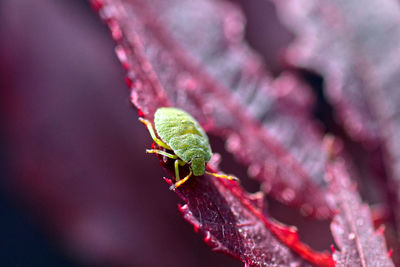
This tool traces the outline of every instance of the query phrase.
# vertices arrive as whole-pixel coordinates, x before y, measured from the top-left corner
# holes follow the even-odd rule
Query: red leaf
[[[351,182],[344,164],[340,159],[327,165],[327,179],[329,182],[330,191],[337,208],[337,215],[335,216],[331,225],[331,229],[336,242],[341,250],[334,253],[335,266],[394,266],[387,251],[382,231],[375,232],[372,221],[371,212],[368,205],[362,203],[355,186]]]
[[[400,71],[399,59],[400,55],[400,9],[398,1],[389,0],[377,1],[369,0],[360,5],[360,1],[329,1],[275,1],[282,14],[282,19],[297,33],[297,41],[288,49],[287,58],[290,63],[300,67],[313,69],[324,75],[327,95],[334,106],[337,114],[348,133],[356,140],[366,143],[368,151],[372,151],[378,146],[383,146],[384,163],[389,179],[389,190],[394,196],[388,205],[393,206],[393,212],[397,221],[397,228],[400,229],[400,142],[399,95]]]
[[[310,266],[304,259],[318,266],[333,266],[333,261],[331,255],[327,253],[317,253],[299,241],[296,228],[282,225],[270,220],[263,216],[259,207],[254,203],[259,203],[263,195],[248,195],[237,183],[216,179],[210,175],[190,180],[177,190],[178,196],[187,203],[180,208],[184,218],[194,225],[196,231],[200,231],[206,243],[210,245],[214,250],[231,255],[239,259],[248,266],[259,266],[272,265],[287,266],[293,264],[297,266]],[[301,255],[302,259],[290,249]]]
[[[228,149],[246,163],[252,163],[253,174],[262,178],[264,189],[271,188],[271,194],[283,201],[295,205],[306,205],[311,214],[321,217],[330,216],[330,210],[321,191],[283,146],[262,127],[254,116],[258,113],[268,121],[272,129],[281,129],[273,123],[294,126],[302,137],[314,148],[321,152],[320,137],[308,116],[310,101],[302,102],[307,95],[307,87],[301,87],[294,77],[284,76],[276,81],[280,89],[273,89],[254,55],[238,43],[237,34],[219,40],[226,48],[222,54],[205,61],[207,54],[196,54],[197,48],[189,49],[179,37],[173,38],[180,25],[184,31],[192,24],[181,18],[185,5],[189,5],[188,11],[197,12],[202,9],[202,14],[211,14],[206,18],[202,17],[197,21],[190,15],[190,21],[200,22],[217,20],[210,25],[222,24],[222,27],[207,27],[204,33],[217,29],[216,36],[225,36],[218,31],[225,30],[226,23],[234,23],[233,31],[242,22],[235,19],[238,13],[230,6],[204,1],[197,5],[183,1],[153,1],[151,6],[145,1],[97,1],[93,2],[103,20],[107,22],[113,37],[117,42],[117,53],[123,65],[128,71],[128,83],[132,90],[132,101],[144,116],[151,120],[155,110],[159,107],[173,104],[190,112],[210,131],[220,134],[228,139]],[[184,215],[196,228],[201,230],[207,242],[217,250],[227,253],[239,258],[249,266],[262,266],[266,264],[295,264],[308,265],[307,261],[322,266],[334,266],[330,254],[315,252],[299,241],[295,230],[267,220],[254,205],[248,195],[236,184],[217,180],[211,181],[198,177],[178,189],[178,194],[188,204],[180,208]],[[251,103],[240,103],[226,87],[231,83],[238,83],[234,89],[256,95]],[[282,141],[291,142],[297,137],[290,132]],[[245,69],[234,60],[248,58]],[[173,22],[169,21],[162,16],[172,11]],[[224,16],[210,16],[217,11],[223,11]],[[268,102],[271,107],[265,111],[260,108]],[[172,10],[179,5],[179,14]],[[213,64],[219,65],[217,70],[212,69]],[[217,59],[228,64],[218,64]],[[292,108],[283,108],[290,103]],[[297,93],[290,94],[295,88]],[[250,107],[247,112],[244,106]],[[219,47],[210,46],[214,50]],[[217,83],[217,78],[223,81]],[[250,115],[252,109],[254,114]]]
[[[114,80],[105,83],[101,76],[115,63],[101,49],[104,39],[97,41],[86,20],[81,20],[80,8],[59,12],[70,4],[44,1],[32,4],[28,1],[10,1],[5,15],[6,37],[0,57],[5,60],[0,64],[2,80],[6,86],[1,99],[4,103],[6,148],[10,150],[11,182],[23,200],[44,223],[48,232],[55,232],[68,251],[85,263],[97,265],[148,265],[159,266],[163,259],[172,259],[166,265],[194,266],[193,262],[201,265],[197,249],[182,252],[177,241],[183,236],[173,236],[173,249],[166,250],[160,233],[172,235],[168,227],[186,230],[177,223],[167,223],[159,218],[171,211],[171,201],[159,201],[173,196],[146,177],[158,177],[157,170],[140,161],[144,156],[131,156],[146,142],[132,124],[132,115],[123,103],[123,92],[111,91],[121,86]],[[246,47],[241,38],[243,23],[240,15],[235,8],[222,2],[198,1],[131,0],[106,2],[92,0],[93,5],[106,20],[118,45],[116,50],[128,73],[127,84],[135,89],[132,100],[140,107],[139,116],[151,117],[158,106],[177,105],[196,115],[208,131],[229,138],[228,146],[241,161],[250,166],[249,173],[262,181],[264,190],[284,202],[296,205],[318,216],[325,216],[327,207],[324,194],[319,188],[326,157],[321,148],[319,131],[309,116],[314,102],[307,89],[292,73],[286,73],[272,81],[257,57]],[[332,256],[316,252],[300,242],[294,227],[283,226],[260,212],[264,200],[257,195],[248,195],[238,184],[206,176],[191,180],[176,192],[186,203],[181,209],[184,215],[215,249],[239,258],[248,265],[255,266],[270,264],[332,266]],[[331,177],[331,194],[339,210],[332,228],[342,251],[335,253],[339,265],[390,265],[380,232],[374,233],[368,208],[362,205],[344,170],[332,164],[328,169]],[[375,142],[374,129],[364,126],[363,131],[354,137]],[[354,122],[359,122],[356,112],[370,106],[348,107]],[[381,96],[367,95],[366,99],[384,103]],[[367,110],[357,115],[373,120]],[[386,120],[377,112],[378,124]],[[387,149],[396,141],[388,137]],[[393,129],[391,120],[383,129]],[[355,123],[348,129],[358,129]],[[94,83],[81,82],[87,78]],[[358,95],[348,94],[352,99]]]
[[[384,54],[377,51],[385,51],[384,46],[386,42],[380,36],[386,34],[386,28],[395,25],[397,19],[394,15],[396,8],[390,8],[390,5],[397,5],[394,1],[385,0],[386,4],[385,8],[376,8],[372,0],[361,9],[358,1],[348,1],[344,3],[333,0],[329,1],[315,1],[306,5],[304,1],[274,1],[281,12],[281,18],[297,34],[297,40],[287,49],[286,60],[296,66],[314,70],[323,75],[326,82],[326,93],[332,104],[336,107],[336,111],[345,127],[353,138],[365,141],[376,141],[378,130],[372,105],[368,100],[369,91],[381,83],[375,81],[380,62],[374,62],[374,57],[384,58]],[[372,16],[376,21],[376,25],[369,23]],[[391,46],[394,50],[397,45]]]
[[[262,189],[280,201],[299,207],[307,214],[325,218],[331,215],[330,209],[318,184],[322,183],[324,161],[325,157],[321,148],[321,136],[308,114],[312,101],[308,88],[301,85],[294,76],[286,75],[272,83],[260,64],[259,60],[242,42],[240,29],[243,23],[240,15],[234,7],[225,3],[208,1],[194,2],[176,0],[172,1],[152,1],[151,5],[142,0],[122,1],[97,0],[93,2],[100,15],[107,23],[117,44],[116,51],[124,67],[128,68],[128,77],[132,92],[132,101],[146,117],[151,119],[155,110],[161,106],[171,105],[183,108],[195,116],[208,131],[224,137],[227,141],[227,149],[249,167],[249,173],[262,182]],[[226,87],[233,88],[231,93]],[[187,38],[190,33],[194,38]],[[262,120],[266,126],[261,125]]]

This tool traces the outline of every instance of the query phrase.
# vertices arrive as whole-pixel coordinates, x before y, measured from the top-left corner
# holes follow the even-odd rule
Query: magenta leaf
[[[335,240],[341,251],[335,251],[333,255],[335,262],[335,266],[394,266],[388,255],[382,230],[375,231],[372,223],[371,212],[368,205],[362,203],[354,185],[351,181],[349,176],[346,170],[344,162],[339,159],[334,162],[330,163],[327,168],[327,179],[329,182],[330,191],[338,213],[334,218],[331,227]]]
[[[151,5],[144,1],[92,1],[102,17],[108,24],[117,43],[117,53],[128,73],[128,83],[132,90],[132,101],[139,109],[142,116],[152,119],[153,113],[158,107],[171,105],[184,108],[196,117],[208,131],[227,138],[227,148],[242,162],[249,166],[249,173],[262,182],[263,191],[283,202],[300,207],[307,213],[320,217],[329,216],[330,209],[320,188],[321,178],[326,158],[321,145],[321,134],[310,117],[313,100],[307,87],[302,85],[292,74],[285,74],[273,82],[262,67],[259,60],[241,40],[241,32],[237,30],[243,23],[236,9],[222,2],[203,2],[199,4],[176,0],[172,1],[152,1]],[[205,178],[192,179],[176,191],[185,203],[180,209],[184,216],[204,237],[206,242],[217,251],[229,254],[239,259],[249,266],[262,266],[267,263],[278,265],[306,265],[310,263],[321,266],[334,266],[330,254],[315,252],[299,241],[296,231],[276,223],[264,216],[254,200],[235,183]],[[375,242],[382,247],[377,252],[368,254],[371,248],[364,238],[369,235],[361,235],[361,230],[373,231],[368,207],[360,208],[361,214],[352,214],[349,207],[360,202],[355,192],[351,193],[334,181],[330,187],[339,211],[332,228],[342,252],[335,254],[338,265],[377,263],[391,262],[387,256],[382,237]],[[297,156],[297,152],[305,153],[303,157]],[[314,168],[306,165],[314,161]],[[194,38],[187,37],[195,32]],[[169,164],[163,164],[170,170]]]
[[[335,159],[321,147],[322,133],[313,117],[314,96],[295,72],[287,71],[274,78],[266,71],[260,59],[243,40],[244,19],[236,6],[222,0],[91,0],[92,5],[107,24],[116,43],[116,52],[128,75],[126,80],[131,90],[132,101],[139,110],[139,116],[152,120],[155,109],[162,106],[175,106],[183,108],[195,116],[209,133],[226,139],[226,147],[261,185],[261,192],[249,194],[237,182],[218,179],[208,175],[193,178],[174,191],[183,202],[179,208],[183,216],[214,250],[230,255],[249,266],[393,266],[390,257],[399,244],[393,229],[387,227],[388,245],[384,245],[383,226],[375,231],[372,221],[377,224],[392,219],[400,204],[398,175],[397,106],[397,33],[399,14],[397,3],[384,0],[376,4],[370,0],[364,6],[354,1],[278,1],[283,17],[298,35],[297,42],[288,49],[287,58],[292,65],[320,72],[327,83],[328,96],[340,120],[354,140],[363,142],[369,151],[384,146],[385,162],[392,185],[394,205],[378,203],[381,209],[371,209],[361,201],[353,180],[352,158]],[[160,168],[152,168],[144,149],[150,138],[142,125],[132,122],[132,110],[125,99],[123,80],[115,58],[107,54],[113,47],[108,36],[93,34],[92,27],[99,21],[83,19],[94,13],[80,11],[87,6],[66,1],[40,1],[17,0],[5,2],[1,20],[6,38],[0,45],[0,73],[5,90],[0,98],[6,144],[7,165],[5,189],[22,202],[68,255],[85,265],[136,266],[203,266],[209,252],[200,241],[194,250],[186,247],[185,239],[193,240],[193,233],[176,214],[176,197],[156,178],[163,176]],[[314,250],[301,241],[296,227],[284,225],[274,220],[283,214],[296,219],[283,220],[297,225],[312,247],[324,248],[330,236],[327,228],[323,235],[303,231],[301,221],[310,219],[275,210],[288,208],[271,201],[266,205],[265,195],[296,207],[304,214],[320,218],[334,218],[331,227],[338,249],[331,254]],[[165,180],[170,186],[174,181],[173,161],[160,157],[160,164],[171,174]],[[206,166],[211,171],[218,171],[218,154]],[[231,266],[229,258],[221,257],[223,264],[216,257],[213,266]],[[345,143],[336,149],[352,149]],[[364,166],[357,169],[371,175]],[[188,171],[187,166],[182,166],[182,175]]]
[[[346,130],[355,140],[363,142],[367,145],[367,151],[376,151],[377,146],[382,146],[384,157],[383,161],[389,178],[389,190],[394,196],[389,205],[394,206],[393,211],[397,221],[397,228],[400,229],[400,142],[400,119],[399,115],[400,109],[399,103],[400,65],[398,59],[400,55],[400,10],[398,1],[390,0],[377,1],[369,0],[363,2],[361,7],[359,1],[274,1],[282,14],[282,18],[297,35],[297,40],[288,50],[287,61],[296,66],[315,70],[323,75],[325,79],[327,95],[334,107],[339,119]]]
[[[151,119],[155,110],[161,106],[171,105],[183,108],[197,118],[207,131],[224,137],[227,141],[227,149],[249,168],[249,174],[262,182],[262,190],[280,201],[299,207],[305,214],[323,218],[332,216],[321,187],[325,157],[321,147],[321,134],[309,116],[313,100],[307,87],[302,85],[293,75],[286,74],[273,82],[263,69],[258,58],[242,41],[240,28],[243,23],[239,12],[232,6],[224,2],[204,1],[154,1],[150,2],[138,0],[126,1],[105,1],[92,1],[93,5],[110,28],[113,37],[117,42],[117,53],[123,65],[128,71],[128,82],[132,90],[132,101],[145,117]],[[194,37],[188,38],[189,33]]]
[[[181,14],[185,5],[183,1],[153,2],[151,6],[145,1],[96,1],[91,2],[111,30],[112,36],[117,42],[117,53],[123,65],[128,71],[128,83],[132,90],[132,101],[139,110],[141,116],[152,120],[154,112],[158,107],[172,105],[183,108],[196,117],[200,121],[207,131],[222,135],[228,140],[228,149],[244,162],[251,165],[252,173],[264,182],[263,186],[264,190],[284,202],[301,207],[306,214],[322,217],[329,217],[331,211],[322,191],[315,181],[321,182],[323,157],[313,152],[310,158],[308,152],[302,156],[312,160],[319,167],[308,169],[313,170],[320,168],[314,182],[303,168],[277,139],[260,126],[260,122],[253,113],[257,111],[271,126],[271,130],[278,131],[283,123],[292,126],[293,132],[299,131],[297,135],[287,130],[283,139],[295,155],[297,147],[291,144],[297,138],[304,138],[310,148],[321,152],[320,135],[308,116],[311,98],[307,87],[301,85],[294,76],[286,75],[276,81],[279,90],[273,88],[269,83],[268,78],[259,67],[242,69],[240,64],[229,64],[232,69],[222,76],[233,75],[227,81],[217,82],[218,74],[206,67],[218,63],[210,61],[198,63],[198,55],[181,45],[178,39],[173,38],[172,33],[178,32],[172,22],[161,21],[160,9],[167,13],[175,4]],[[292,265],[304,265],[333,266],[331,254],[316,252],[300,242],[296,230],[268,220],[255,205],[254,201],[235,183],[216,180],[210,181],[206,176],[190,180],[176,191],[187,204],[181,208],[184,216],[202,232],[207,242],[216,249],[240,259],[249,266],[263,266],[267,264]],[[216,24],[233,23],[243,23],[239,21],[232,21],[232,14],[239,14],[230,5],[204,1],[198,6],[189,8],[193,10],[202,10],[202,14],[219,14],[215,11],[224,11],[227,17],[201,18],[201,22],[217,19]],[[221,40],[234,58],[256,57],[239,44],[237,40],[228,39]],[[237,83],[236,91],[245,90],[254,95],[253,103],[241,103],[223,83]],[[228,64],[217,69],[224,70],[233,59],[222,54],[221,63],[224,57]],[[171,171],[173,166],[163,160],[165,167]],[[272,107],[266,110],[254,109],[264,105]],[[184,26],[190,25],[183,20],[174,22]],[[212,31],[219,28],[212,25],[204,31]],[[260,64],[255,59],[244,65]],[[217,36],[225,34],[217,32]],[[260,85],[260,89],[254,90]]]
[[[282,19],[297,36],[296,41],[287,49],[286,60],[296,66],[314,70],[323,75],[325,79],[327,96],[336,109],[338,115],[346,129],[353,138],[363,141],[376,142],[379,137],[379,126],[376,121],[378,113],[376,104],[382,107],[380,100],[372,101],[371,96],[378,96],[376,90],[386,88],[388,94],[391,87],[395,85],[396,73],[396,61],[392,56],[396,54],[400,40],[394,32],[399,32],[400,28],[398,2],[390,0],[378,1],[369,0],[361,9],[359,1],[348,1],[344,2],[332,0],[330,1],[314,1],[306,5],[306,1],[273,1],[279,9]],[[394,30],[393,34],[387,35],[388,28]]]
[[[262,195],[257,194],[252,196],[245,193],[241,187],[235,182],[217,180],[210,175],[203,178],[191,180],[177,190],[178,196],[187,203],[180,208],[184,218],[194,225],[196,231],[200,231],[206,243],[210,245],[214,250],[231,255],[239,259],[248,266],[264,266],[268,265],[285,266],[293,265],[300,266],[310,266],[307,261],[319,266],[333,266],[331,254],[314,252],[310,248],[299,241],[296,229],[292,227],[288,227],[269,220],[263,216],[260,208],[257,203],[262,203]]]

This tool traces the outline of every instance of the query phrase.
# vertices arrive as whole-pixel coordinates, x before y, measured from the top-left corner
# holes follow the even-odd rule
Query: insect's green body
[[[212,153],[209,143],[208,137],[198,122],[190,115],[184,111],[176,108],[167,108],[166,107],[157,109],[154,119],[155,128],[158,135],[162,141],[166,143],[181,160],[187,163],[191,163],[191,168],[194,176],[200,176],[204,174],[205,170],[205,164],[211,159]]]
[[[161,149],[147,149],[146,152],[158,154],[175,160],[175,184],[171,185],[170,189],[174,190],[187,181],[192,175],[197,176],[201,176],[206,173],[213,176],[230,180],[239,181],[236,177],[218,173],[214,173],[206,171],[206,163],[211,159],[212,154],[208,138],[206,134],[198,122],[190,115],[184,111],[176,108],[163,107],[156,110],[154,117],[154,121],[156,132],[154,130],[151,122],[143,118],[138,118],[142,123],[146,125],[152,138],[158,146],[167,150],[171,150],[173,154]],[[189,164],[190,171],[188,175],[180,180],[179,171],[179,166],[183,166]]]

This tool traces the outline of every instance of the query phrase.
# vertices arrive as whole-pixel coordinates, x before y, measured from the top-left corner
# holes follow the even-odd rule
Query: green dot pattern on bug
[[[161,140],[167,144],[181,160],[187,163],[191,161],[191,168],[194,176],[200,176],[204,174],[205,170],[205,163],[211,159],[212,154],[208,138],[206,134],[198,122],[190,115],[184,111],[176,108],[167,108],[166,107],[157,109],[154,119],[155,128],[157,133]]]

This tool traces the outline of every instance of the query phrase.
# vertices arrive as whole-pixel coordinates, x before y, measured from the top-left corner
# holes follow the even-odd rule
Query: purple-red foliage
[[[227,149],[242,162],[249,166],[249,173],[262,182],[263,191],[286,203],[300,207],[308,215],[324,218],[330,216],[330,209],[326,202],[323,191],[316,183],[321,183],[323,176],[324,154],[320,147],[321,134],[310,119],[310,106],[312,102],[308,88],[297,83],[295,77],[286,75],[273,84],[255,55],[243,44],[241,32],[229,32],[233,26],[243,24],[236,9],[224,2],[203,1],[198,8],[196,4],[180,1],[155,1],[150,4],[146,1],[95,1],[95,6],[102,5],[98,12],[103,20],[107,22],[117,43],[116,51],[123,65],[128,71],[128,83],[132,90],[132,101],[145,117],[151,119],[155,110],[159,107],[169,105],[183,108],[194,116],[203,124],[207,131],[223,137],[227,140]],[[214,42],[214,45],[194,47],[185,44],[184,39],[190,42],[191,38],[179,38],[179,34],[184,35],[187,30]],[[188,15],[194,25],[180,23],[183,8],[198,12],[203,9],[196,17]],[[198,22],[208,21],[209,27],[195,27]],[[165,10],[166,23],[161,22],[162,15],[155,10]],[[290,145],[296,140],[301,140],[297,145]],[[175,26],[171,32],[167,25]],[[201,63],[211,57],[213,61]]]
[[[141,116],[151,119],[157,108],[170,105],[183,108],[192,114],[200,121],[207,131],[221,136],[227,140],[227,149],[241,162],[249,167],[249,174],[261,181],[263,191],[278,200],[299,208],[306,214],[321,218],[330,216],[331,208],[326,200],[321,178],[326,161],[320,130],[315,125],[310,114],[313,101],[308,88],[292,75],[287,74],[274,82],[260,63],[260,59],[243,43],[241,30],[243,23],[240,13],[230,4],[220,1],[204,1],[198,3],[176,0],[151,2],[139,0],[123,1],[95,0],[91,3],[109,27],[112,35],[117,44],[117,55],[128,72],[127,80],[132,92],[132,102],[139,110]],[[290,228],[281,227],[267,218],[241,187],[231,182],[215,180],[211,182],[207,176],[194,179],[177,190],[178,195],[187,203],[181,209],[183,216],[205,235],[205,241],[216,250],[232,255],[250,266],[305,264],[290,253],[294,252],[305,260],[319,266],[333,266],[334,262],[329,255],[317,253],[300,243],[296,233],[292,236]],[[365,265],[364,247],[359,247],[367,242],[367,237],[357,233],[350,233],[356,235],[357,248],[350,258],[335,256],[341,265],[361,261],[361,267]],[[351,229],[355,222],[348,218],[349,212],[340,208],[355,203],[344,203],[349,199],[338,199],[342,195],[338,194],[333,197],[339,213],[347,218]],[[374,232],[370,218],[356,209],[359,220],[363,220],[364,231]],[[340,242],[339,228],[346,232],[348,227],[337,223],[333,226],[335,235]],[[382,248],[378,255],[389,262],[382,239],[376,241]],[[332,191],[339,190],[342,194],[347,193],[333,181]],[[299,147],[295,144],[301,144],[302,157],[296,157]],[[339,242],[344,255],[348,248]],[[357,192],[346,192],[351,196],[357,199]],[[374,262],[381,262],[379,258],[372,256]],[[336,215],[336,222],[340,220],[340,215]]]
[[[362,8],[359,1],[314,1],[310,4],[306,1],[278,1],[274,1],[278,8],[283,20],[296,35],[296,40],[288,48],[285,58],[288,63],[294,66],[314,70],[324,76],[326,86],[325,91],[328,99],[333,106],[336,117],[351,138],[363,144],[371,165],[378,165],[383,162],[384,173],[380,172],[377,178],[383,181],[386,177],[387,188],[383,190],[389,192],[384,200],[387,206],[392,207],[389,212],[397,229],[400,229],[400,149],[399,136],[400,122],[399,109],[400,95],[399,91],[400,77],[400,67],[398,58],[400,57],[400,13],[399,2],[394,0],[375,1],[371,0],[363,2]],[[393,253],[396,257],[400,253]],[[377,157],[379,153],[383,154]]]
[[[383,231],[383,227],[375,232],[372,222],[371,213],[369,207],[362,203],[357,193],[355,184],[351,182],[346,170],[345,165],[339,158],[328,164],[327,169],[327,176],[326,178],[329,182],[329,188],[337,208],[337,214],[334,218],[331,225],[331,230],[341,251],[335,251],[333,257],[337,266],[394,266],[388,255],[384,240]]]
[[[274,78],[265,67],[260,56],[249,47],[243,37],[245,20],[237,6],[224,0],[90,0],[92,6],[109,28],[115,44],[115,51],[127,74],[125,80],[131,90],[131,101],[139,111],[139,115],[152,121],[155,110],[163,105],[183,108],[197,118],[207,132],[224,140],[227,151],[247,169],[248,175],[260,183],[260,192],[250,194],[238,183],[209,176],[194,177],[175,191],[183,203],[179,205],[180,212],[213,250],[230,255],[249,266],[393,266],[383,235],[383,226],[376,231],[372,222],[399,219],[399,163],[397,95],[399,37],[400,7],[395,0],[372,1],[361,5],[359,1],[274,1],[284,21],[297,37],[282,56],[291,67]],[[10,26],[9,39],[0,47],[15,54],[0,53],[1,58],[14,70],[24,67],[31,70],[27,86],[11,71],[12,78],[4,84],[11,92],[2,103],[7,116],[5,129],[13,152],[11,168],[17,179],[11,183],[36,214],[48,225],[70,254],[90,264],[132,266],[203,266],[196,251],[184,251],[184,242],[164,245],[163,236],[168,236],[170,229],[185,231],[183,226],[174,219],[164,222],[160,213],[175,219],[171,206],[175,204],[167,187],[174,181],[172,161],[160,157],[161,164],[170,175],[164,188],[152,181],[160,177],[147,162],[134,168],[131,163],[145,157],[131,157],[138,144],[150,142],[150,138],[134,138],[139,128],[129,128],[137,116],[124,110],[122,92],[103,93],[112,97],[99,97],[107,88],[121,86],[122,77],[105,85],[100,82],[90,85],[87,91],[74,91],[79,82],[68,79],[68,73],[74,72],[101,81],[96,73],[107,73],[112,62],[94,45],[84,46],[82,54],[68,54],[72,34],[79,23],[67,16],[66,23],[57,21],[56,8],[45,0],[38,1],[40,7],[54,16],[47,22],[31,4],[18,0],[5,6],[25,10],[28,23],[20,23],[13,17],[4,19]],[[311,220],[331,220],[331,234],[327,229],[325,236],[333,235],[332,253],[317,251],[300,240],[297,228],[280,223],[268,213],[268,198],[297,209]],[[362,143],[361,152],[384,163],[389,182],[382,182],[380,191],[393,193],[382,200],[386,216],[372,219],[370,207],[361,201],[353,176],[363,172],[370,176],[378,175],[365,164],[358,167],[349,147],[357,142]],[[322,75],[326,85],[324,89],[340,124],[348,135],[343,146],[339,141],[327,149],[324,142],[324,130],[313,115],[316,100],[314,93],[295,68],[310,69]],[[67,33],[59,44],[55,38],[50,39],[64,50],[46,50],[23,29],[28,24],[42,30],[58,33],[61,28]],[[60,57],[68,58],[64,67],[57,64],[58,72],[49,62]],[[219,171],[216,153],[207,168]],[[393,236],[387,240],[390,248],[396,249],[400,244]],[[82,23],[82,39],[90,43],[89,32]],[[2,75],[9,75],[6,64],[0,64]],[[47,83],[46,77],[36,77],[37,73],[44,73],[54,79]],[[96,63],[92,66],[80,58],[91,59]],[[36,38],[41,39],[41,31],[32,33]],[[31,86],[32,90],[10,90]],[[103,45],[106,41],[100,38],[95,44]],[[156,198],[163,193],[166,201]],[[69,14],[77,14],[78,10],[69,10]],[[397,231],[393,222],[391,233]],[[69,81],[60,85],[57,80]]]

